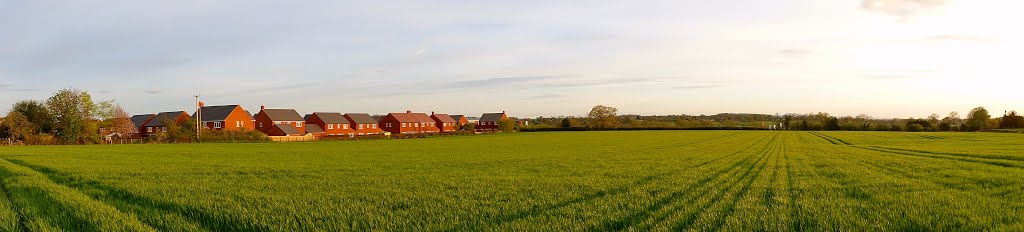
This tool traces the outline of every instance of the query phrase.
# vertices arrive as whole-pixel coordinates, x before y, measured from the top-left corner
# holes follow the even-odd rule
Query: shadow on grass
[[[7,160],[14,163],[44,174],[56,183],[77,189],[88,195],[113,206],[123,211],[133,212],[149,225],[162,231],[169,231],[182,230],[154,216],[165,214],[175,214],[209,231],[271,231],[271,229],[252,223],[245,222],[226,216],[219,216],[193,207],[141,196],[125,190],[105,185],[97,181],[79,179],[67,174],[48,168],[31,164],[20,160]]]

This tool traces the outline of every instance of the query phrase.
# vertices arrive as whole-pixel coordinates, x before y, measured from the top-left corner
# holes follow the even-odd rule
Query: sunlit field
[[[1024,230],[1024,134],[954,133],[720,131],[655,131],[647,132],[571,132],[527,133],[403,140],[254,144],[184,144],[156,145],[0,147],[0,170],[4,194],[0,196],[0,231],[218,231],[403,230],[410,231],[543,230],[558,231],[603,230],[781,231],[804,230],[856,231],[865,230]]]

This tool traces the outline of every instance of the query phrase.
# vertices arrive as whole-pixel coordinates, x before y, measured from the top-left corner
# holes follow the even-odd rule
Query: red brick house
[[[255,127],[257,131],[263,132],[271,136],[286,136],[284,135],[275,135],[280,133],[271,134],[270,131],[273,129],[283,132],[287,135],[290,135],[292,131],[287,129],[282,130],[276,129],[276,125],[286,125],[294,128],[300,135],[304,135],[306,133],[305,128],[305,119],[293,109],[266,109],[265,106],[261,106],[261,111],[254,116],[255,120]]]
[[[265,133],[269,136],[301,136],[304,134],[298,130],[291,124],[275,124],[269,127]]]
[[[434,121],[436,126],[439,130],[439,132],[452,132],[457,130],[456,127],[457,122],[453,118],[446,114],[434,114],[432,111],[431,117]]]
[[[456,121],[456,125],[455,127],[457,130],[462,128],[462,126],[468,124],[469,122],[469,120],[463,115],[449,115]]]
[[[343,116],[350,122],[350,128],[354,129],[357,136],[370,135],[376,135],[383,134],[384,130],[379,126],[378,121],[368,114],[362,113],[347,113]]]
[[[152,114],[143,114],[141,115],[135,115],[131,116],[130,120],[133,126],[133,137],[145,137],[146,135],[144,125],[152,119],[156,115]]]
[[[306,118],[307,132],[315,124],[320,130],[324,131],[324,136],[353,136],[358,132],[352,128],[352,123],[342,114],[334,112],[316,112],[310,115]]]
[[[390,113],[381,119],[379,123],[380,127],[385,131],[395,134],[406,134],[429,133],[436,133],[440,131],[435,125],[436,124],[432,118],[424,113],[413,113],[410,111],[403,113]]]
[[[183,123],[189,119],[189,115],[183,111],[176,111],[172,112],[163,112],[155,115],[147,122],[143,125],[145,135],[151,136],[157,133],[162,133],[167,131],[167,125],[170,123],[175,123],[179,124]]]
[[[221,106],[204,106],[200,108],[199,112],[193,115],[189,120],[194,120],[201,114],[201,125],[207,130],[212,130],[216,131],[225,130],[254,130],[255,126],[250,115],[239,105],[223,105]]]
[[[503,120],[507,120],[508,118],[504,111],[501,113],[485,113],[480,117],[479,124],[475,127],[476,131],[481,132],[495,132],[499,130],[498,126],[498,122]]]

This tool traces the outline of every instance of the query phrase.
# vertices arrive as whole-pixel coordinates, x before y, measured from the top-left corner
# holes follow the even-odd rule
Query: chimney
[[[205,107],[205,103],[203,101],[199,101],[199,106],[200,108]]]
[[[407,113],[411,113],[411,110],[407,110],[406,114]]]
[[[507,113],[503,110],[502,113],[503,114]]]
[[[261,105],[261,111],[264,111],[265,109],[265,105]]]
[[[431,115],[434,115],[436,113],[433,111],[432,110]]]

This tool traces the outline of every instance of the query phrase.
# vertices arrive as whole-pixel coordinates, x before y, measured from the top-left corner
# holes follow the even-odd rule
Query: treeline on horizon
[[[958,112],[954,111],[945,116],[933,114],[925,118],[906,118],[878,119],[863,114],[856,116],[834,116],[824,112],[803,114],[794,113],[781,115],[727,113],[712,115],[664,115],[654,116],[632,115],[617,115],[617,108],[600,105],[593,108],[587,117],[540,117],[531,120],[530,130],[539,130],[563,128],[592,129],[598,130],[607,129],[670,129],[674,128],[685,129],[732,128],[768,129],[772,128],[780,130],[829,131],[894,131],[917,132],[970,132],[1003,129],[1010,130],[1024,128],[1024,117],[1011,110],[1000,117],[993,117],[985,107],[972,108],[964,118]]]

